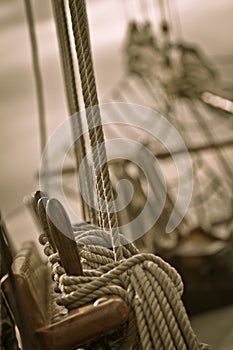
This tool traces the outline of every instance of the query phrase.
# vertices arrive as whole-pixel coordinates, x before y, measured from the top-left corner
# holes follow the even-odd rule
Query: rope
[[[68,27],[65,8],[63,0],[54,0],[52,1],[56,26],[60,49],[60,54],[62,61],[63,74],[64,78],[69,112],[71,117],[72,127],[77,173],[78,173],[81,162],[84,161],[85,177],[79,178],[82,182],[81,186],[84,190],[88,203],[94,203],[93,194],[90,190],[90,174],[87,163],[85,142],[82,130],[82,123],[79,114],[80,109],[79,106],[73,62],[70,40],[68,31]],[[81,195],[83,214],[83,219],[86,221],[90,221],[94,224],[97,223],[96,213],[93,207],[88,206]]]
[[[169,13],[168,3],[166,7],[166,5],[165,0],[158,0],[158,2],[160,14],[161,22],[160,20],[161,28],[163,33],[164,39],[164,47],[166,50],[169,46],[171,42],[170,31],[170,27],[171,23],[169,20]]]
[[[69,310],[86,304],[107,295],[119,295],[127,304],[130,311],[129,318],[122,332],[122,336],[115,341],[111,349],[138,349],[149,350],[154,349],[183,350],[187,349],[196,350],[207,347],[199,343],[192,329],[181,299],[183,284],[179,275],[171,266],[155,255],[149,254],[140,254],[132,244],[128,244],[123,236],[118,233],[117,219],[113,204],[113,194],[106,159],[106,153],[99,109],[91,54],[85,2],[71,0],[69,1],[82,87],[88,125],[99,200],[104,196],[104,201],[99,201],[101,212],[100,224],[101,230],[89,225],[86,229],[83,225],[76,226],[75,236],[79,249],[84,276],[67,276],[61,266],[58,254],[53,252],[44,235],[40,236],[40,241],[45,243],[45,249],[52,267],[53,277],[57,284],[59,293],[58,304],[64,306]],[[116,245],[121,245],[120,250],[116,249]],[[106,230],[107,226],[111,230]],[[113,250],[108,248],[113,246]]]
[[[113,345],[109,338],[109,348],[113,349],[134,350],[139,349],[144,350],[159,349],[174,350],[187,350],[208,349],[208,346],[199,343],[192,329],[181,299],[183,291],[183,283],[175,269],[159,257],[152,254],[139,254],[136,248],[131,244],[126,244],[126,239],[120,234],[120,241],[123,246],[123,256],[126,260],[119,262],[114,260],[114,252],[107,248],[111,241],[111,235],[105,231],[96,229],[90,226],[79,226],[75,233],[77,243],[79,247],[84,276],[67,276],[60,264],[58,254],[50,252],[49,260],[52,265],[53,276],[58,286],[60,293],[57,301],[59,305],[64,306],[69,310],[76,308],[108,295],[119,295],[127,304],[130,311],[129,318],[122,331]]]
[[[112,244],[114,249],[116,261],[122,259],[121,248],[119,247],[117,215],[115,210],[113,194],[107,163],[106,151],[105,146],[100,113],[92,60],[86,9],[85,1],[80,1],[70,0],[69,3],[73,28],[77,56],[79,64],[79,69],[82,87],[84,103],[86,110],[86,116],[88,125],[90,141],[92,149],[92,154],[95,173],[100,213],[100,217],[99,224],[101,228],[106,229],[106,227],[110,229],[112,233]]]
[[[47,136],[45,116],[45,108],[43,88],[41,71],[39,61],[39,57],[37,43],[36,35],[35,31],[33,13],[32,8],[30,0],[24,0],[26,13],[26,17],[28,25],[30,39],[31,47],[32,61],[35,81],[36,87],[36,92],[38,112],[39,119],[40,137],[40,142],[41,154],[42,154],[47,142]]]

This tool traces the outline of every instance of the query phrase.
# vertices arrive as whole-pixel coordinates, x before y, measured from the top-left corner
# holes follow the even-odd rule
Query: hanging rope
[[[103,230],[107,228],[111,230],[113,239],[113,247],[117,260],[122,257],[118,239],[118,228],[117,215],[115,210],[112,186],[111,185],[107,162],[106,152],[98,99],[94,74],[91,52],[89,32],[88,27],[85,1],[80,1],[70,0],[69,2],[74,36],[78,61],[84,101],[89,132],[90,141],[92,149],[92,155],[96,179],[97,191],[100,209],[100,219],[99,223]]]
[[[170,26],[171,22],[169,22],[169,15],[168,2],[166,7],[165,0],[158,0],[159,6],[160,15],[161,23],[161,29],[163,33],[164,41],[164,48],[162,49],[168,49],[171,43]]]
[[[40,142],[41,156],[43,152],[46,145],[47,140],[47,136],[45,116],[45,108],[43,87],[41,71],[39,61],[39,57],[37,43],[36,34],[34,24],[34,20],[32,8],[30,0],[24,0],[26,13],[26,17],[28,25],[30,39],[32,59],[34,75],[36,87],[36,92],[38,111],[39,120],[40,138]]]
[[[90,203],[94,203],[94,199],[92,191],[90,191],[90,170],[87,163],[85,142],[83,134],[82,123],[79,112],[80,112],[74,69],[72,54],[65,8],[64,0],[54,0],[52,1],[56,26],[60,49],[60,53],[62,61],[63,73],[65,83],[66,93],[69,111],[71,118],[76,164],[77,173],[78,173],[81,162],[84,161],[85,176],[80,178],[81,183],[80,186],[84,192],[89,204]],[[86,222],[89,221],[94,224],[98,223],[96,215],[96,212],[92,206],[87,205],[87,203],[81,195],[83,214],[83,218]]]

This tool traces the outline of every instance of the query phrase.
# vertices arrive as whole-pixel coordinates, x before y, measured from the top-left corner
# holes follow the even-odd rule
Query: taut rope
[[[24,0],[25,7],[26,13],[26,17],[28,26],[31,48],[32,62],[35,81],[36,89],[36,93],[38,113],[39,122],[40,140],[40,148],[41,156],[43,152],[46,145],[47,139],[46,121],[45,110],[44,95],[42,79],[41,71],[39,62],[39,58],[37,41],[35,28],[34,24],[34,20],[31,2],[30,0]],[[45,162],[46,168],[48,171],[48,158],[49,157],[45,156]]]
[[[79,179],[82,181],[82,186],[89,204],[94,202],[92,190],[90,192],[90,177],[91,175],[89,171],[86,156],[86,150],[84,137],[82,127],[82,123],[79,112],[80,112],[74,69],[72,54],[65,8],[63,0],[52,0],[58,38],[59,40],[60,54],[62,61],[63,73],[65,84],[68,106],[71,119],[74,143],[74,147],[76,162],[77,174],[81,163],[84,160],[85,176]],[[85,200],[80,196],[82,201],[83,217],[84,221],[89,221],[94,224],[97,224],[96,212],[92,206],[88,206]]]
[[[122,258],[121,249],[118,239],[118,226],[117,215],[115,210],[113,194],[108,168],[105,145],[98,99],[91,53],[90,41],[85,1],[81,1],[69,0],[70,9],[77,56],[79,64],[79,69],[82,87],[84,103],[86,110],[86,116],[88,125],[94,168],[95,172],[97,189],[100,211],[100,218],[99,223],[101,228],[105,229],[107,228],[111,230],[113,239],[113,248],[116,256],[116,260],[120,260]]]

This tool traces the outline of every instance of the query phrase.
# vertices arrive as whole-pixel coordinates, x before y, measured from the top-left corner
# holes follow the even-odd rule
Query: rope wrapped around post
[[[124,236],[120,235],[120,239],[123,244],[123,256],[125,260],[116,262],[113,251],[108,248],[111,244],[111,234],[85,224],[74,231],[76,241],[79,249],[83,271],[83,276],[68,276],[60,264],[58,254],[48,250],[48,241],[46,245],[46,252],[49,256],[54,278],[61,292],[58,297],[57,302],[70,310],[109,295],[118,295],[128,304],[130,311],[130,317],[119,338],[114,340],[111,344],[111,349],[149,349],[197,350],[210,348],[208,346],[199,343],[193,331],[181,299],[183,291],[183,283],[177,271],[159,257],[152,254],[139,254],[133,244],[127,244]]]

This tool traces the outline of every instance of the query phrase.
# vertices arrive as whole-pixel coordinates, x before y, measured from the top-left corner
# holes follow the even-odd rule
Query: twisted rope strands
[[[106,153],[100,113],[92,60],[89,34],[85,2],[81,1],[69,0],[70,9],[77,54],[79,64],[79,68],[82,86],[84,103],[87,110],[86,114],[88,125],[94,166],[97,186],[97,191],[99,196],[101,212],[100,227],[104,228],[108,227],[112,232],[113,247],[115,254],[115,259],[118,260],[122,258],[122,251],[120,246],[119,248],[117,213],[116,215],[113,199],[113,192],[108,169]]]
[[[88,258],[90,251],[99,263],[99,267],[86,273],[84,269],[84,276],[78,277],[62,275],[59,280],[59,284],[62,294],[59,300],[59,304],[64,305],[69,309],[71,309],[87,303],[96,298],[112,294],[117,295],[124,299],[130,307],[134,310],[134,316],[136,319],[138,333],[140,337],[140,349],[193,350],[199,350],[200,346],[190,324],[181,300],[182,289],[182,283],[180,277],[175,270],[161,259],[151,254],[135,255],[128,259],[122,262],[114,262],[114,256],[112,251],[112,262],[104,266],[102,262],[101,254],[96,254],[92,252],[92,247],[89,247]],[[85,249],[80,251],[82,259],[87,256]],[[100,248],[103,254],[104,248],[95,246],[95,252],[98,253],[98,248]]]
[[[89,89],[89,85],[88,78],[86,74],[86,63],[85,58],[83,52],[82,43],[82,39],[79,32],[78,24],[75,1],[73,1],[73,4],[70,3],[70,7],[72,22],[75,41],[80,73],[82,87],[83,93],[83,97],[86,108],[94,106],[92,104],[91,97]],[[92,121],[92,119],[88,118],[92,112],[90,108],[86,113],[87,113],[88,124],[90,136],[90,138],[92,141],[95,136],[94,123],[90,124]],[[104,227],[103,223],[104,219],[103,217],[106,213],[106,208],[103,210],[101,210],[101,204],[99,204],[100,208],[100,214],[101,214],[99,223],[102,228]],[[94,148],[94,152],[93,157],[94,165],[97,161],[99,156],[100,155],[96,154],[98,150]],[[99,186],[101,179],[97,178],[97,189],[98,193],[101,193]],[[91,140],[91,145],[95,145],[98,143],[95,139],[93,143]],[[96,175],[100,177],[100,172]],[[104,210],[105,214],[102,214]]]
[[[110,239],[110,233],[100,230],[97,236],[97,230],[86,230],[81,226],[74,236],[79,247],[81,260],[83,267],[84,276],[67,276],[61,266],[58,254],[48,250],[49,260],[52,265],[52,273],[59,292],[58,304],[64,306],[69,310],[84,305],[97,299],[109,295],[118,295],[128,304],[130,313],[128,321],[125,325],[122,334],[116,340],[112,349],[125,350],[149,350],[153,349],[162,350],[206,350],[210,348],[206,345],[199,343],[192,329],[181,299],[183,291],[183,284],[180,276],[175,269],[159,257],[152,254],[138,254],[137,250],[132,244],[124,246],[123,256],[126,260],[114,262],[114,252],[105,247]],[[89,235],[93,237],[92,246],[85,244]],[[41,234],[40,241],[46,245],[46,238]],[[102,246],[95,244],[102,237],[103,237]],[[121,244],[125,243],[125,237],[120,235]]]
[[[201,118],[200,112],[199,112],[197,104],[195,105],[192,100],[189,99],[188,101],[190,109],[191,110],[193,111],[193,116],[194,114],[197,120],[198,118],[198,122],[203,130],[204,130],[205,134],[207,137],[210,144],[214,144],[215,142],[213,132],[204,119],[205,118]],[[217,153],[218,159],[218,161],[222,168],[225,174],[231,179],[232,179],[233,171],[226,158],[221,147],[218,150],[218,155]]]
[[[82,160],[84,161],[85,177],[82,177],[82,186],[89,204],[94,202],[93,194],[90,190],[90,175],[87,162],[85,142],[82,130],[82,124],[81,119],[78,113],[80,111],[74,70],[71,47],[68,29],[64,0],[52,0],[57,33],[59,41],[60,53],[62,60],[63,75],[65,83],[66,93],[69,111],[71,117],[76,163],[77,173]],[[88,206],[82,196],[81,197],[84,221],[91,221],[91,223],[96,224],[97,222],[96,213],[92,206]]]
[[[86,77],[86,85],[84,85],[84,101],[86,106],[87,104],[87,107],[92,106],[94,106],[98,104],[97,96],[94,96],[94,102],[92,102],[93,94],[91,95],[90,91],[89,90],[89,86],[88,77]],[[96,146],[98,142],[97,136],[95,133],[96,131],[94,127],[95,127],[95,121],[91,119],[89,120],[90,128],[90,136],[91,140],[95,140],[92,142],[93,146]],[[80,65],[80,69],[84,74],[85,76],[86,70],[86,59],[84,56],[84,59],[79,63]],[[82,40],[79,35],[79,43],[77,52],[78,51],[79,53],[79,47],[82,51]],[[93,75],[89,78],[91,79],[92,88],[95,89],[95,83]],[[102,137],[99,139],[101,143],[102,142],[104,141]],[[99,113],[98,113],[96,118],[100,117]],[[96,151],[97,152],[97,156],[99,156],[98,152],[98,148]],[[97,183],[99,183],[99,179],[97,177]],[[97,159],[94,154],[94,162],[96,158]],[[100,119],[99,121],[98,119],[99,123],[101,123]],[[74,35],[75,33],[75,28],[74,30]],[[88,74],[92,73],[91,72],[89,68],[90,73]],[[99,128],[99,125],[96,126]],[[89,62],[89,66],[90,68],[90,64]],[[92,117],[92,115],[89,116]],[[83,18],[83,13],[82,16]]]

